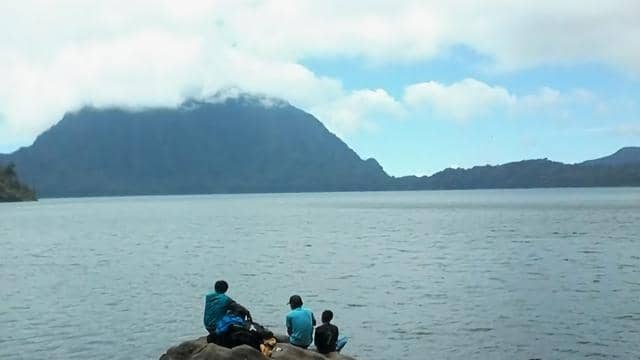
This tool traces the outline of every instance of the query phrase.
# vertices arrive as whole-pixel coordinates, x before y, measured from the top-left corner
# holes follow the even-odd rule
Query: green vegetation
[[[21,184],[19,181],[16,173],[14,164],[10,164],[7,166],[0,166],[0,202],[32,201],[36,200],[36,196],[35,192],[25,185]]]

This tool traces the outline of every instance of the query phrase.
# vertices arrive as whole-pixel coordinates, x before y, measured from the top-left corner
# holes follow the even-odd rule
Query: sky
[[[59,121],[65,113],[86,105],[133,107],[177,106],[187,98],[205,99],[229,88],[280,98],[316,116],[363,158],[375,157],[390,175],[428,175],[448,167],[468,167],[541,157],[571,163],[607,155],[624,146],[640,145],[640,0],[526,1],[522,0],[318,1],[294,0],[261,1],[85,0],[9,0],[0,2],[0,154],[31,144],[36,136]]]

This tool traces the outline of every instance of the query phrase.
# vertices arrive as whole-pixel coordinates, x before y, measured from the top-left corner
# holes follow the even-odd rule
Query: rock
[[[230,349],[213,344],[208,344],[205,336],[193,341],[186,341],[177,346],[168,349],[166,353],[161,356],[159,360],[264,360],[264,356],[256,350],[250,347],[245,345]]]
[[[160,360],[263,360],[267,358],[260,352],[248,346],[244,345],[230,349],[213,344],[207,344],[206,337],[202,337],[196,340],[186,341],[178,345],[167,350],[167,352],[160,357]],[[286,343],[277,343],[271,357],[272,359],[289,360],[355,360],[354,358],[342,355],[338,353],[332,353],[325,356],[314,351],[301,349]]]

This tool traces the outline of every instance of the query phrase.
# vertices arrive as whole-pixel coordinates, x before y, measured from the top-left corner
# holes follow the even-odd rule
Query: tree
[[[5,176],[9,178],[16,178],[15,165],[14,163],[10,163],[5,167],[3,171]]]

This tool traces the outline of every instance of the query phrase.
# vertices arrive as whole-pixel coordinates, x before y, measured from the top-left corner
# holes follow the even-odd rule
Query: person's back
[[[339,338],[339,331],[338,327],[330,323],[333,318],[333,312],[330,310],[325,310],[322,314],[322,320],[323,324],[319,326],[315,329],[314,341],[317,351],[323,354],[327,354],[331,352],[340,351],[346,344],[348,338]]]
[[[226,314],[228,306],[231,300],[225,293],[228,288],[227,282],[219,281],[215,285],[215,291],[207,293],[205,297],[205,306],[203,323],[205,327],[210,333],[215,331],[216,325],[222,318]]]
[[[339,334],[338,328],[334,325],[329,323],[325,323],[317,327],[315,331],[314,342],[316,348],[320,353],[325,354],[336,351],[336,344]]]
[[[295,295],[290,298],[289,303],[291,307],[291,311],[286,315],[286,324],[289,337],[289,342],[293,345],[304,348],[307,348],[313,341],[313,328],[316,323],[315,319],[311,310],[302,307],[302,300],[299,296]]]
[[[246,319],[252,319],[249,311],[241,305],[237,303],[225,294],[228,289],[227,281],[221,280],[215,283],[215,291],[207,293],[205,297],[205,305],[203,321],[205,327],[209,334],[207,338],[207,342],[214,342],[224,346],[225,339],[222,337],[228,330],[229,326],[234,324],[239,325],[243,325]]]

